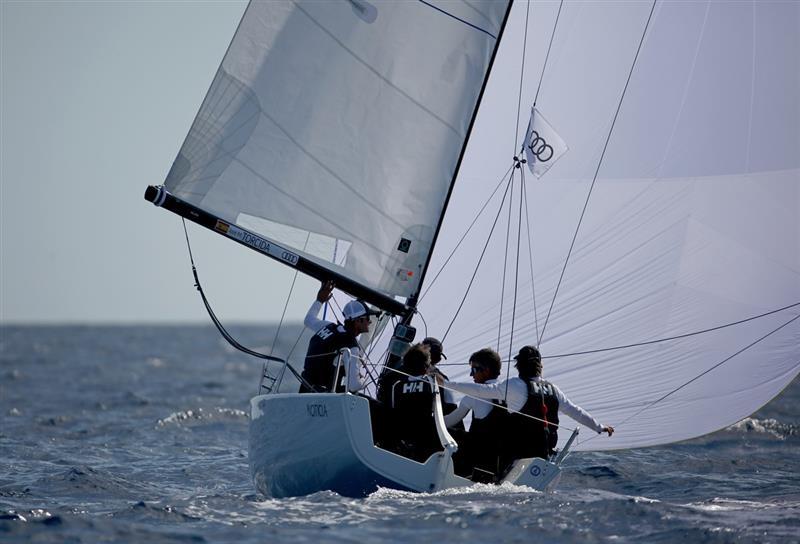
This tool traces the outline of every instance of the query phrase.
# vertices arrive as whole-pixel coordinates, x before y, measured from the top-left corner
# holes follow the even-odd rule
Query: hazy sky
[[[246,1],[57,2],[2,1],[2,62],[1,231],[0,321],[5,322],[75,322],[208,321],[194,288],[180,218],[143,200],[145,186],[162,183],[196,113],[245,8]],[[206,291],[223,321],[279,319],[292,272],[190,223],[194,254]],[[315,287],[308,281],[298,296],[309,298]]]

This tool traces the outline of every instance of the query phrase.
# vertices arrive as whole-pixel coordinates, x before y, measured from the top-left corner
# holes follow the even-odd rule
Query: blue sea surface
[[[279,500],[258,496],[250,480],[247,456],[248,401],[256,392],[262,363],[230,349],[212,328],[203,326],[32,327],[0,327],[0,542],[315,542],[798,542],[800,538],[800,381],[796,380],[777,398],[748,419],[712,435],[670,446],[616,452],[571,454],[565,462],[562,480],[556,491],[544,495],[526,488],[483,485],[431,494],[418,494],[382,489],[363,499],[346,498],[330,492]],[[270,331],[260,327],[234,327],[231,331],[247,345],[258,346],[270,341]]]

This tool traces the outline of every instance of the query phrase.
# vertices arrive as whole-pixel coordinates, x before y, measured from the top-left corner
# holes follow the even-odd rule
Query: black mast
[[[514,0],[510,0],[501,25],[496,42],[483,82],[456,165],[431,245],[431,250],[422,269],[417,290],[407,301],[407,310],[402,316],[401,322],[396,326],[389,348],[389,352],[384,369],[380,376],[377,395],[379,400],[387,402],[388,386],[396,375],[393,371],[399,367],[404,351],[414,338],[416,333],[415,329],[410,325],[416,309],[424,278],[430,263],[431,255],[440,231],[448,204],[455,184],[471,133],[475,123],[480,105],[483,98],[511,10]]]
[[[499,30],[495,47],[490,60],[478,98],[467,131],[456,165],[435,232],[431,244],[431,249],[421,272],[417,290],[407,301],[408,310],[403,319],[403,324],[409,324],[416,307],[426,273],[429,266],[432,254],[443,223],[444,218],[460,169],[466,150],[489,79],[500,45],[513,4],[513,0],[509,0],[508,6]]]

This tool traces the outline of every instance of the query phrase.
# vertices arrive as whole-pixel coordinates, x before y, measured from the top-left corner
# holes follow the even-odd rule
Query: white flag
[[[531,116],[528,127],[524,144],[527,162],[529,169],[537,178],[541,178],[547,171],[569,148],[566,144],[539,112],[537,108],[532,108]]]

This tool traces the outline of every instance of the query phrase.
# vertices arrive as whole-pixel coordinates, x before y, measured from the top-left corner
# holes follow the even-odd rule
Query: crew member
[[[343,307],[344,325],[319,319],[318,315],[322,305],[330,299],[334,286],[333,281],[326,281],[321,287],[304,320],[304,325],[315,332],[309,342],[302,377],[306,383],[301,383],[299,393],[340,391],[345,391],[345,386],[342,382],[346,376],[346,390],[352,392],[361,391],[366,385],[361,370],[360,348],[357,339],[360,334],[370,331],[370,316],[375,313],[361,300],[350,301]]]
[[[430,354],[430,375],[434,376],[440,383],[449,379],[447,375],[437,366],[440,361],[447,358],[443,351],[443,346],[441,341],[433,337],[426,337],[421,343],[423,347],[427,348]],[[454,411],[457,407],[453,392],[441,388],[440,393],[443,414],[447,415]],[[463,423],[457,423],[453,428],[463,431],[464,427]]]
[[[499,383],[489,384],[446,382],[445,386],[468,395],[485,399],[506,398],[508,409],[511,413],[508,438],[511,445],[510,454],[512,459],[535,457],[547,458],[552,454],[557,442],[558,418],[559,410],[576,421],[599,433],[606,432],[610,437],[614,431],[613,426],[601,424],[587,412],[569,400],[557,386],[542,379],[541,355],[535,346],[524,346],[514,358],[519,376]]]
[[[476,481],[486,482],[494,480],[507,463],[503,448],[506,440],[506,427],[509,419],[505,404],[501,399],[493,399],[489,402],[469,396],[463,396],[456,409],[444,417],[446,426],[451,429],[459,445],[459,449],[454,456],[455,470],[457,474],[469,477]],[[469,359],[470,374],[476,384],[495,384],[500,374],[502,365],[500,357],[495,351],[489,348],[484,348],[472,354]],[[459,432],[458,425],[463,429],[462,419],[471,411],[472,419],[468,433]]]
[[[433,409],[435,398],[431,381],[428,375],[430,364],[430,356],[428,350],[419,343],[409,349],[404,356],[399,377],[391,387],[391,429],[386,432],[392,436],[391,449],[409,458],[423,462],[434,452],[441,449],[433,415]]]

